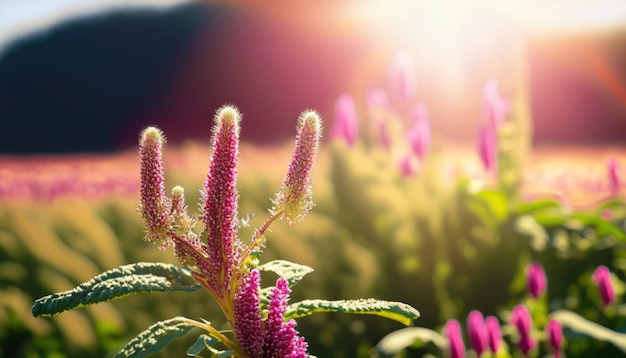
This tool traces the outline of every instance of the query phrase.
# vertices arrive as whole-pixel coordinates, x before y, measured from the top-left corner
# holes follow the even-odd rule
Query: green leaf
[[[597,340],[609,342],[616,346],[617,348],[626,353],[626,334],[616,332],[594,322],[588,320],[571,311],[565,310],[557,310],[551,314],[552,318],[560,322],[563,326],[578,332],[589,336]]]
[[[433,330],[421,327],[408,327],[390,333],[384,337],[375,347],[378,353],[384,356],[392,356],[413,345],[416,341],[431,342],[437,346],[440,350],[445,351],[449,345],[447,339],[438,332]]]
[[[196,326],[197,322],[184,317],[176,317],[165,321],[161,321],[154,324],[127,343],[118,351],[115,353],[114,358],[141,358],[158,351],[162,349],[173,339],[184,335]]]
[[[142,262],[119,267],[105,272],[69,291],[49,295],[36,300],[32,308],[32,315],[37,316],[51,316],[69,310],[124,297],[133,293],[148,292],[195,291],[202,287],[194,282],[190,269],[164,263],[152,263]]]
[[[204,334],[199,336],[195,343],[187,350],[187,356],[197,356],[205,349],[209,350],[215,356],[220,358],[233,356],[235,351],[229,350],[222,351],[212,347],[219,342],[216,338]]]
[[[503,221],[508,217],[509,213],[508,199],[503,192],[494,190],[484,190],[475,194],[477,198],[480,198],[484,204],[489,210],[499,221]]]
[[[303,265],[284,260],[274,260],[259,266],[258,267],[259,270],[267,271],[271,271],[284,278],[288,281],[289,287],[291,287],[297,283],[307,274],[313,272],[313,268]]]
[[[416,309],[405,303],[385,301],[373,299],[361,299],[357,300],[340,300],[336,301],[320,300],[305,300],[289,305],[285,314],[285,319],[302,317],[321,312],[335,312],[359,314],[372,314],[391,319],[399,322],[407,326],[411,324],[413,320],[419,318],[420,314]]]

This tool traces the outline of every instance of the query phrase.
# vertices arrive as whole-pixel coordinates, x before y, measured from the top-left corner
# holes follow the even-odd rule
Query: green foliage
[[[391,302],[373,299],[344,300],[332,301],[316,299],[318,300],[306,300],[290,304],[286,313],[286,318],[298,318],[321,312],[333,312],[359,314],[370,314],[392,319],[405,325],[409,325],[420,316],[419,312],[409,305],[397,302]]]
[[[33,316],[51,316],[67,310],[75,309],[124,297],[135,293],[184,291],[191,292],[198,290],[202,287],[196,284],[189,269],[178,267],[174,265],[163,263],[150,263],[142,262],[123,266],[105,272],[84,283],[72,290],[43,297],[35,301],[32,310]]]
[[[126,358],[130,357],[139,358],[147,356],[162,349],[173,339],[185,335],[196,325],[189,319],[182,317],[176,317],[165,321],[157,322],[141,333],[137,337],[130,341],[117,351],[113,358]]]

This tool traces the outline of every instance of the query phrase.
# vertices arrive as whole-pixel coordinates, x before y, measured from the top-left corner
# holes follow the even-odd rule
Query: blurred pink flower
[[[389,80],[390,92],[396,99],[402,103],[409,103],[414,99],[417,91],[417,86],[416,75],[413,64],[413,61],[410,55],[407,51],[401,51],[396,53],[392,60],[390,71]]]
[[[406,153],[402,155],[398,161],[398,166],[401,173],[403,177],[407,178],[412,176],[414,174],[415,170],[411,162],[410,156]]]
[[[604,304],[605,306],[611,304],[615,299],[615,291],[611,279],[611,274],[609,269],[605,266],[601,265],[594,271],[593,276],[593,282],[597,285]]]
[[[488,337],[488,341],[490,349],[495,354],[499,349],[502,339],[501,331],[499,322],[497,318],[493,316],[489,316],[485,318],[485,326],[487,330]]]
[[[478,153],[485,171],[491,175],[495,174],[497,169],[497,133],[494,127],[489,125],[485,126],[480,126],[478,130]]]
[[[528,290],[532,296],[536,299],[546,290],[547,285],[547,281],[545,272],[543,267],[538,262],[533,262],[528,266],[526,279],[527,281],[527,286]]]
[[[618,172],[618,164],[615,158],[610,158],[607,165],[608,173],[609,191],[611,196],[614,197],[618,195],[620,190],[620,180]]]
[[[482,313],[476,310],[472,310],[469,314],[467,318],[467,331],[470,344],[472,348],[477,354],[479,356],[487,349],[488,341],[488,334],[483,317]]]
[[[450,355],[451,358],[463,358],[465,355],[465,348],[461,331],[461,327],[459,321],[452,319],[447,321],[444,327],[444,335],[448,338]]]
[[[431,145],[431,133],[429,121],[428,111],[426,107],[423,103],[418,103],[413,108],[411,112],[413,124],[408,130],[406,134],[406,138],[414,154],[422,161],[423,161]]]
[[[495,128],[505,121],[508,115],[510,108],[509,100],[500,93],[498,82],[494,79],[490,77],[485,84],[483,90],[483,116],[486,117],[489,122]]]
[[[377,108],[386,110],[390,109],[389,99],[385,90],[378,88],[374,88],[367,91],[365,95],[365,99],[368,106],[373,108]]]
[[[387,127],[386,123],[381,119],[377,117],[374,121],[379,140],[384,149],[388,151],[391,149],[391,140]]]
[[[557,321],[551,318],[545,328],[547,339],[550,345],[554,352],[554,357],[559,358],[560,354],[560,349],[563,337],[562,328],[561,324]]]
[[[353,146],[358,134],[358,122],[355,104],[351,95],[349,94],[342,94],[337,100],[335,104],[335,121],[330,130],[330,134],[331,138],[340,138],[346,141],[349,147]]]
[[[512,325],[516,326],[520,337],[518,344],[518,348],[526,355],[534,348],[536,344],[535,340],[531,337],[532,319],[526,307],[522,305],[518,305],[513,309],[510,321]]]

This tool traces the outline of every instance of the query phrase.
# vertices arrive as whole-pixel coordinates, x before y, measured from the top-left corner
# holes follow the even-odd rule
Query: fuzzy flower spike
[[[299,223],[313,206],[311,186],[311,172],[314,158],[318,148],[322,129],[321,120],[318,114],[313,111],[306,111],[300,115],[298,121],[297,134],[295,146],[287,174],[282,183],[282,187],[273,201],[274,205],[272,212],[273,214],[280,215],[280,219],[290,224]]]
[[[237,175],[237,161],[239,141],[240,115],[237,109],[232,106],[224,106],[218,110],[215,120],[215,126],[213,132],[213,150],[209,171],[205,180],[202,194],[203,200],[201,211],[200,220],[204,223],[206,235],[206,243],[208,251],[208,263],[207,282],[218,296],[224,297],[226,290],[230,290],[230,283],[238,257],[240,245],[237,235],[238,193],[236,185]]]
[[[170,220],[171,201],[165,195],[164,173],[162,159],[162,151],[165,138],[161,130],[155,127],[148,127],[141,133],[139,155],[140,155],[141,199],[139,210],[147,231],[146,236],[147,241],[161,244],[162,249],[166,248],[169,244],[167,237],[167,232],[169,228]]]

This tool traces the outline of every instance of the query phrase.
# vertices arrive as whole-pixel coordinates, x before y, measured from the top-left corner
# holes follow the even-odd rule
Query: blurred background
[[[624,208],[620,189],[611,190],[606,163],[611,157],[619,162],[626,152],[626,3],[619,1],[456,1],[276,1],[94,0],[0,1],[0,344],[0,357],[103,356],[157,320],[179,315],[211,319],[220,314],[204,295],[143,295],[45,319],[30,316],[33,299],[71,288],[106,269],[139,260],[175,262],[170,252],[161,252],[142,240],[142,224],[137,213],[139,174],[136,145],[141,129],[157,124],[168,138],[165,157],[168,187],[183,184],[193,209],[208,165],[208,144],[214,112],[225,103],[235,104],[243,114],[240,172],[241,214],[256,213],[261,223],[288,163],[296,119],[304,109],[316,109],[325,120],[326,133],[315,175],[316,207],[302,226],[275,227],[264,260],[282,258],[309,265],[316,270],[294,290],[294,299],[371,297],[408,302],[423,313],[417,324],[438,330],[446,318],[461,318],[472,308],[496,315],[524,297],[523,268],[533,259],[542,261],[557,284],[545,305],[586,311],[586,317],[623,330],[625,318],[617,311],[605,316],[597,306],[599,297],[578,300],[573,306],[566,300],[589,290],[580,280],[600,263],[616,269],[616,281],[624,277]],[[368,138],[368,90],[390,87],[390,66],[399,51],[410,55],[416,99],[427,105],[433,139],[432,150],[410,183]],[[397,325],[374,319],[320,315],[299,321],[315,355],[343,357],[368,356],[371,347]],[[483,173],[476,148],[477,128],[484,120],[483,86],[493,77],[512,106],[508,126],[499,134],[499,171],[493,177]],[[330,132],[336,117],[336,100],[344,93],[352,94],[362,130],[356,147],[342,146]],[[394,116],[407,112],[411,105],[390,97]],[[192,343],[176,341],[165,355],[185,349]],[[523,225],[529,216],[540,228],[540,234]],[[580,357],[593,344],[576,344]],[[571,246],[559,245],[564,234]],[[544,235],[549,245],[535,244]]]

